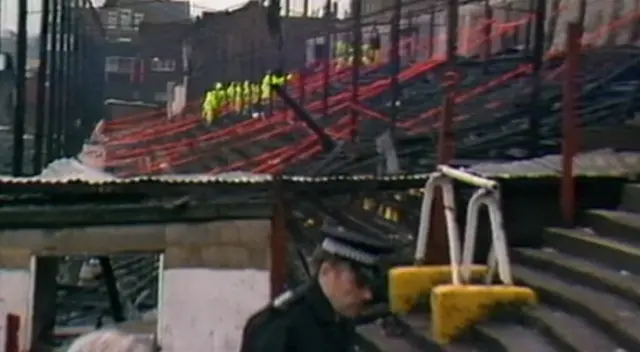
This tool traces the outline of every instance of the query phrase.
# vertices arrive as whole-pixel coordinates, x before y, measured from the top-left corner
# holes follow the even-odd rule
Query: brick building
[[[192,25],[189,2],[181,1],[111,0],[106,2],[100,10],[100,15],[105,28],[107,41],[105,52],[105,99],[115,99],[162,104],[167,100],[166,90],[169,81],[181,81],[183,73],[183,40]]]
[[[196,99],[215,82],[250,80],[260,79],[267,70],[278,67],[279,61],[276,46],[269,34],[266,21],[266,8],[257,1],[251,1],[236,10],[205,13],[196,21],[194,30],[190,38],[191,55],[189,96]],[[283,50],[283,66],[286,71],[302,67],[305,63],[307,39],[318,36],[327,27],[323,19],[316,17],[283,17],[281,21],[284,41]]]

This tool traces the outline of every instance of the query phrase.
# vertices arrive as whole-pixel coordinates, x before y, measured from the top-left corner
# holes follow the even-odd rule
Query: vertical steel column
[[[530,98],[530,108],[528,125],[529,131],[529,153],[530,157],[534,157],[538,155],[539,143],[539,119],[544,112],[540,105],[541,83],[542,85],[541,71],[543,62],[546,14],[546,0],[537,0],[536,9],[536,17],[534,37],[534,43],[532,59],[532,67],[533,71],[531,79],[532,88]]]
[[[56,91],[58,92],[57,101],[57,106],[54,127],[55,125],[55,137],[54,154],[55,158],[61,157],[62,146],[64,142],[62,133],[63,131],[63,122],[66,118],[66,107],[67,85],[66,74],[67,56],[65,38],[67,34],[66,31],[68,19],[67,0],[60,0],[60,18],[58,44],[59,51],[57,53],[58,57],[57,84]]]
[[[42,170],[44,160],[43,156],[45,120],[47,97],[47,78],[48,62],[49,32],[50,0],[42,0],[41,26],[39,40],[39,64],[37,76],[38,78],[37,86],[36,109],[36,114],[34,134],[34,152],[32,161],[34,174],[39,174]]]
[[[329,90],[329,85],[332,55],[332,45],[331,41],[332,37],[331,33],[332,31],[332,21],[333,15],[331,7],[331,0],[326,0],[324,14],[325,18],[324,19],[325,32],[324,37],[325,49],[323,61],[323,73],[322,77],[323,81],[322,110],[322,114],[325,119],[328,117],[328,101],[330,93]]]
[[[441,164],[448,164],[453,157],[454,153],[454,138],[453,123],[456,85],[457,81],[456,65],[456,61],[458,41],[458,0],[448,0],[447,17],[446,61],[447,69],[443,80],[444,86],[444,96],[442,117],[440,127],[438,145],[438,162]]]
[[[48,71],[48,103],[47,112],[45,138],[46,163],[52,162],[55,158],[54,154],[55,144],[55,124],[57,100],[58,95],[57,88],[57,82],[58,56],[56,50],[58,45],[60,14],[60,0],[51,0],[51,21],[49,22],[51,27],[48,51],[49,64]]]
[[[488,72],[489,65],[489,61],[491,56],[493,46],[491,34],[492,34],[493,19],[493,10],[489,0],[484,0],[484,12],[485,22],[483,25],[483,45],[482,50],[483,70],[485,74]]]
[[[515,40],[514,42],[513,37],[514,39],[517,32],[518,31],[513,31],[515,32],[510,35],[501,34],[500,39],[500,50],[503,50],[508,47],[514,45]],[[509,2],[504,6],[505,15],[504,16],[504,21],[505,23],[509,23],[511,21],[512,17],[512,4],[513,3]]]
[[[15,74],[15,86],[16,96],[13,126],[13,143],[12,166],[12,172],[13,176],[23,176],[24,148],[24,141],[23,136],[25,132],[26,96],[26,71],[27,49],[27,24],[28,0],[18,0],[18,25]]]
[[[443,110],[440,125],[438,144],[438,164],[448,164],[453,159],[455,143],[453,127],[453,123],[456,83],[457,83],[456,62],[458,39],[458,25],[459,13],[458,0],[448,0],[447,9],[447,28],[446,51],[446,59],[447,71],[444,75],[443,83],[444,93]],[[435,204],[432,217],[434,223],[433,229],[430,235],[433,239],[427,249],[427,257],[434,263],[445,263],[449,262],[448,250],[447,229],[445,223],[444,207],[442,189],[435,194]]]
[[[306,82],[305,84],[307,72],[306,69],[306,65],[300,69],[298,74],[299,82],[299,93],[298,91],[299,97],[299,104],[303,107],[305,103],[306,89]]]
[[[391,48],[389,62],[391,62],[391,73],[390,90],[391,98],[389,102],[391,104],[389,109],[390,121],[390,127],[391,137],[395,136],[395,129],[399,111],[398,106],[400,98],[400,87],[398,78],[400,71],[400,28],[402,5],[402,0],[395,0],[391,22]]]
[[[431,6],[431,10],[429,13],[429,27],[428,31],[427,54],[427,59],[431,59],[434,55],[435,41],[435,27],[436,15],[435,8]]]
[[[73,0],[73,25],[71,31],[72,38],[71,45],[71,51],[73,54],[73,65],[70,74],[72,78],[73,93],[72,102],[73,119],[70,119],[68,125],[71,132],[69,136],[69,142],[72,143],[68,145],[67,155],[71,155],[80,151],[84,137],[82,126],[83,119],[81,106],[82,102],[81,78],[80,73],[82,63],[81,44],[80,36],[81,34],[81,9],[82,7],[81,0]]]
[[[69,134],[69,123],[74,120],[74,116],[72,106],[73,87],[72,74],[72,63],[74,54],[71,49],[73,12],[71,4],[72,0],[64,0],[65,6],[66,17],[65,17],[63,42],[64,50],[64,67],[63,65],[64,89],[63,104],[64,112],[60,121],[60,141],[59,149],[60,147],[59,156],[68,156],[71,154],[67,154],[70,145]]]
[[[562,167],[563,165],[560,201],[563,218],[566,225],[574,225],[574,221],[576,212],[576,199],[575,180],[573,176],[573,162],[574,158],[578,152],[579,146],[578,114],[577,109],[578,101],[578,91],[579,83],[577,80],[579,76],[582,29],[581,23],[568,23],[566,32],[567,34],[566,49],[567,55],[564,73],[563,91],[562,120]]]
[[[578,7],[578,12],[576,21],[581,25],[582,25],[584,29],[584,23],[586,15],[587,0],[579,0]]]
[[[271,293],[271,297],[274,298],[281,294],[285,289],[286,285],[287,263],[287,243],[290,238],[287,226],[288,209],[286,203],[282,180],[279,176],[274,185],[274,210],[272,218],[271,236],[270,241],[271,259],[272,261],[270,275]]]
[[[351,97],[350,120],[351,134],[351,140],[356,141],[358,137],[358,111],[356,107],[359,101],[359,91],[360,69],[362,61],[362,0],[352,0],[352,11],[353,23],[352,40],[353,60],[352,64]]]
[[[532,30],[532,25],[531,21],[527,21],[527,23],[525,29],[525,36],[524,40],[525,40],[524,46],[525,52],[529,53],[531,48]],[[534,7],[536,0],[529,0],[528,3],[528,11],[527,11],[530,15],[530,13],[534,12]]]

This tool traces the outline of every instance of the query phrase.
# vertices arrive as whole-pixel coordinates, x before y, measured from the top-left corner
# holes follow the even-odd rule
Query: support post
[[[325,46],[323,62],[323,72],[322,76],[323,84],[322,107],[322,116],[326,119],[328,116],[328,100],[330,95],[329,88],[332,52],[331,34],[332,26],[331,27],[332,17],[331,0],[326,0],[324,13],[325,29],[324,40]]]
[[[271,250],[271,269],[270,273],[271,295],[272,299],[281,294],[286,288],[287,260],[287,242],[290,238],[288,233],[287,224],[287,210],[282,179],[280,177],[274,184],[274,197],[275,199],[270,242]]]
[[[524,49],[527,54],[531,51],[532,29],[532,22],[528,20],[525,28]],[[534,12],[534,7],[536,4],[536,0],[529,0],[528,3],[528,9],[527,13],[530,13]],[[516,45],[518,44],[517,42]]]
[[[353,20],[352,39],[353,60],[351,74],[351,101],[350,116],[351,140],[355,142],[358,136],[358,114],[357,105],[359,101],[359,91],[360,69],[362,61],[362,0],[352,0],[352,16]]]
[[[306,90],[305,84],[307,72],[306,71],[306,67],[304,67],[299,70],[298,75],[298,101],[301,106],[304,106],[305,102]]]
[[[457,75],[456,70],[456,60],[458,41],[458,0],[448,0],[447,17],[446,61],[447,71],[444,76],[444,93],[443,110],[440,127],[438,145],[438,163],[443,165],[449,163],[454,154],[454,141],[453,121]]]
[[[562,173],[561,196],[560,200],[563,218],[566,225],[573,226],[576,212],[576,199],[575,180],[573,176],[573,160],[578,152],[579,146],[578,114],[577,110],[578,88],[578,79],[580,67],[580,54],[581,48],[582,26],[580,23],[568,23],[566,33],[567,33],[566,50],[567,56],[566,58],[563,87],[562,126]]]
[[[102,271],[102,275],[109,301],[112,318],[117,323],[125,321],[125,319],[122,302],[121,303],[119,290],[117,286],[116,278],[109,257],[105,256],[98,257]]]
[[[431,59],[434,55],[435,41],[435,25],[436,17],[435,8],[433,7],[432,6],[429,15],[429,27],[428,31],[427,54],[427,59]]]
[[[485,21],[483,25],[483,42],[482,51],[483,71],[485,74],[488,73],[489,65],[489,59],[490,61],[493,46],[492,43],[492,36],[491,38],[493,19],[493,10],[489,1],[490,0],[484,0],[484,19]]]
[[[395,0],[391,24],[391,49],[390,53],[391,71],[390,91],[391,95],[389,103],[390,105],[390,127],[389,129],[392,140],[395,135],[395,127],[398,116],[398,106],[400,98],[400,86],[398,77],[400,73],[400,20],[402,8],[402,0]]]
[[[455,98],[455,93],[457,81],[456,64],[456,60],[458,40],[458,23],[459,13],[458,0],[448,0],[447,9],[447,28],[446,51],[446,59],[447,71],[444,77],[444,94],[443,109],[439,132],[438,147],[438,165],[446,165],[452,160],[454,155],[455,141],[453,127],[453,121]],[[434,199],[435,205],[433,210],[434,226],[429,237],[433,239],[427,249],[427,258],[430,263],[436,264],[449,263],[447,229],[445,218],[445,213],[442,190],[435,192]]]
[[[534,157],[538,155],[539,150],[539,119],[544,112],[541,106],[540,98],[542,79],[541,74],[544,52],[544,46],[546,15],[546,0],[537,0],[535,14],[536,14],[532,60],[532,71],[531,84],[532,86],[530,100],[530,107],[528,123],[529,133],[529,153],[530,157]]]
[[[63,25],[63,53],[64,57],[63,74],[64,87],[63,104],[63,112],[61,116],[59,127],[59,156],[68,156],[67,152],[70,145],[69,134],[70,130],[69,125],[74,118],[72,107],[73,86],[72,81],[72,69],[73,53],[71,50],[73,11],[70,0],[65,0],[64,12],[66,13],[65,17],[65,21]]]
[[[59,102],[58,79],[58,74],[60,61],[58,53],[60,49],[60,5],[61,0],[53,0],[50,25],[51,27],[51,43],[49,51],[50,58],[49,63],[49,80],[48,94],[49,98],[48,103],[48,114],[46,124],[46,162],[49,163],[55,159],[56,140],[56,121],[58,113],[57,107]]]
[[[25,132],[26,94],[26,73],[25,69],[27,56],[27,24],[28,0],[18,0],[18,22],[16,66],[15,65],[16,74],[15,85],[16,97],[13,126],[13,143],[12,166],[12,173],[14,177],[23,176],[24,146],[24,141],[23,136]]]
[[[44,159],[43,160],[44,135],[47,94],[47,85],[48,55],[47,53],[49,45],[49,32],[50,0],[42,0],[42,6],[41,23],[39,43],[39,65],[37,75],[38,79],[37,86],[36,109],[36,115],[34,133],[34,152],[32,161],[34,174],[38,174],[42,171]]]

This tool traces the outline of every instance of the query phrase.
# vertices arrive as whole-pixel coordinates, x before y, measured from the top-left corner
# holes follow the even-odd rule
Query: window
[[[119,20],[119,16],[117,11],[109,11],[107,14],[107,29],[117,29],[118,27]]]
[[[151,68],[150,66],[151,71],[162,72],[171,72],[175,71],[176,67],[176,61],[171,59],[165,59],[153,58],[151,61]]]
[[[120,12],[120,25],[122,30],[133,30],[134,26],[134,20],[132,10],[128,9],[121,9]]]
[[[110,56],[105,59],[105,71],[109,73],[131,73],[134,71],[134,67],[135,59],[131,57],[126,57]]]
[[[167,100],[167,92],[155,92],[154,95],[154,100],[158,102],[166,102]]]
[[[133,22],[134,29],[137,31],[139,28],[144,18],[144,14],[142,13],[134,13]]]

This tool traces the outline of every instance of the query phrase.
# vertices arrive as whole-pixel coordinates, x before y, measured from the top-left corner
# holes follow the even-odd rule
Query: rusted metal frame
[[[281,294],[286,288],[287,266],[287,243],[291,238],[287,224],[288,219],[291,215],[290,209],[287,205],[282,179],[279,176],[274,185],[274,206],[271,224],[270,249],[271,259],[270,282],[270,291],[272,299]]]
[[[350,118],[351,140],[356,141],[358,137],[358,111],[357,106],[359,101],[359,97],[360,72],[362,60],[362,0],[354,0],[352,3],[352,15],[353,19],[352,38],[351,46],[353,51],[351,77],[351,96],[350,100],[351,104],[350,111]]]
[[[576,183],[573,174],[573,161],[579,150],[578,108],[578,78],[580,67],[580,59],[582,30],[582,24],[573,22],[567,25],[566,57],[563,87],[562,126],[562,176],[560,200],[563,220],[568,225],[574,225],[576,210]]]

